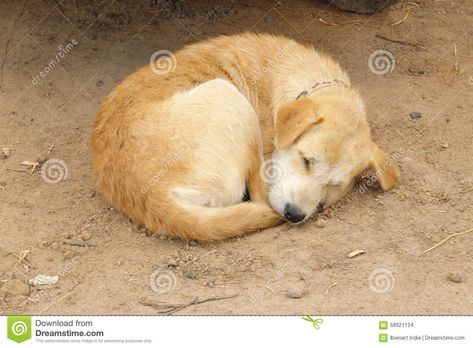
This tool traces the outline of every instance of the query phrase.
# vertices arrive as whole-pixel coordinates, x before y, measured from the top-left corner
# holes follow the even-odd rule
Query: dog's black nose
[[[296,205],[287,203],[285,206],[284,211],[284,215],[286,219],[290,222],[295,223],[301,222],[306,216]]]

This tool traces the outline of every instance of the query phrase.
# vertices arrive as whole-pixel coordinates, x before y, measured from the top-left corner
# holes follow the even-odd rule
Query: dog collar
[[[297,96],[295,100],[297,100],[302,97],[305,97],[316,92],[317,91],[326,87],[335,86],[342,86],[347,87],[347,84],[343,81],[339,79],[336,78],[328,81],[318,82],[313,85],[308,89],[303,91]]]

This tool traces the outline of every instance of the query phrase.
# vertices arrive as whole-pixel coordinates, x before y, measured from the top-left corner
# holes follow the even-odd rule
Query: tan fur
[[[283,149],[294,143],[299,136],[310,126],[312,126],[322,122],[323,118],[316,113],[316,109],[314,104],[310,99],[306,98],[304,99],[295,101],[295,102],[281,107],[278,113],[275,126],[276,142],[279,148]]]
[[[162,231],[182,238],[203,240],[222,239],[273,226],[281,221],[280,216],[268,204],[268,190],[260,175],[261,162],[273,156],[275,137],[284,147],[310,146],[311,133],[318,134],[318,128],[335,136],[348,127],[359,136],[363,149],[355,166],[350,165],[352,178],[369,167],[375,169],[384,189],[390,189],[400,177],[395,167],[386,170],[384,153],[371,142],[361,98],[352,88],[332,87],[294,102],[300,92],[315,81],[334,78],[339,78],[349,83],[348,77],[335,62],[315,51],[286,38],[267,35],[243,34],[228,37],[224,36],[188,46],[176,53],[177,69],[164,75],[155,74],[148,65],[128,77],[110,93],[97,115],[92,134],[92,149],[94,172],[98,186],[106,199],[136,222],[144,224],[151,231]],[[337,142],[330,146],[332,162],[339,160],[346,146]],[[332,111],[345,108],[352,114],[355,108],[358,119],[353,120]],[[253,201],[244,203],[240,202],[246,185],[249,189]]]

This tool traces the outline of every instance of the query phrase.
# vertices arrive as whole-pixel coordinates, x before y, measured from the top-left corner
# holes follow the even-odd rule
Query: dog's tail
[[[183,239],[192,239],[204,241],[215,240],[220,240],[241,235],[276,225],[282,221],[280,216],[265,203],[261,202],[244,202],[229,206],[223,207],[206,207],[181,203],[173,199],[167,201],[165,210],[159,208],[159,217],[153,218],[150,225],[157,225],[158,220],[161,227],[165,229],[168,234],[174,235]],[[148,226],[152,231],[154,226]]]

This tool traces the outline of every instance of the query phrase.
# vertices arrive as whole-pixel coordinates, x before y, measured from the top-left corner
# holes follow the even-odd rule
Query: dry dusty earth
[[[428,253],[423,252],[449,235],[473,228],[473,25],[473,4],[469,1],[408,1],[374,16],[343,13],[319,1],[195,2],[188,6],[180,2],[142,1],[127,5],[125,1],[30,1],[4,1],[0,4],[1,74],[0,147],[11,148],[11,156],[0,159],[0,313],[67,314],[155,314],[158,309],[142,305],[143,300],[177,303],[213,296],[239,295],[233,298],[190,306],[178,314],[473,314],[473,233],[460,234]],[[315,219],[296,229],[286,225],[219,243],[191,243],[149,235],[105,202],[95,188],[91,168],[89,137],[91,124],[102,100],[124,77],[149,61],[153,52],[164,49],[174,51],[184,45],[214,35],[247,31],[281,33],[303,42],[310,42],[335,57],[349,72],[366,99],[375,140],[400,164],[403,179],[395,189],[385,195],[376,187],[365,188],[367,181],[363,179],[342,203],[324,212],[325,225]],[[68,168],[68,178],[53,185],[42,178],[40,165],[33,171],[21,162],[60,158]],[[368,63],[371,54],[378,50],[389,50],[395,61],[384,75],[371,72]],[[57,285],[25,286],[25,281],[39,274],[60,275]],[[64,244],[65,238],[89,237],[98,245],[94,248],[74,247]],[[157,269],[158,291],[150,288],[150,275]],[[350,259],[347,254],[356,249],[366,250],[364,254]],[[411,118],[410,112],[422,112],[421,118]],[[71,48],[51,64],[66,47]]]

